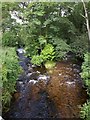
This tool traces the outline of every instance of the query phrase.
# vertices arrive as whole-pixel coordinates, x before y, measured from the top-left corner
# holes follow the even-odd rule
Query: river
[[[69,60],[65,60],[58,62],[57,63],[54,69],[46,70],[44,66],[40,67],[35,66],[30,63],[30,58],[24,56],[24,54],[21,49],[18,53],[19,61],[19,65],[21,65],[23,69],[23,73],[19,76],[16,86],[17,92],[14,93],[13,98],[11,102],[10,109],[7,113],[3,114],[4,119],[7,120],[7,118],[11,120],[12,119],[13,120],[17,118],[21,119],[24,118],[29,118],[27,119],[34,118],[80,118],[79,111],[80,113],[80,105],[81,105],[86,102],[87,96],[85,88],[83,87],[83,83],[81,78],[80,75],[80,64],[77,62],[73,62]]]

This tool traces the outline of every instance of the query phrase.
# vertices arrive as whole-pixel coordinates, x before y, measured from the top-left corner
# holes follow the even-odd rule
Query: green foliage
[[[55,39],[54,37],[53,43],[56,47],[55,48],[55,56],[56,60],[60,60],[64,57],[67,52],[71,51],[71,49],[69,45],[65,42],[66,41],[58,38]]]
[[[41,47],[47,43],[47,41],[45,37],[43,36],[39,36],[38,40],[39,40],[40,47]]]
[[[55,67],[56,63],[53,61],[47,61],[45,64],[45,68],[50,69],[54,67]]]
[[[87,87],[88,94],[90,94],[90,53],[86,53],[84,56],[84,61],[82,65],[82,70],[81,77],[82,77],[86,87]]]
[[[24,32],[21,28],[21,25],[17,25],[19,24],[15,25],[11,28],[13,29],[8,28],[8,30],[7,30],[3,33],[2,40],[2,46],[6,46],[13,47],[17,46],[19,44],[20,45],[24,45],[25,43],[25,37],[24,39],[25,30]]]
[[[63,17],[59,16],[60,17],[56,16],[58,17],[53,18],[53,21],[50,27],[54,34],[55,32],[59,39],[60,38],[69,40],[70,39],[75,35],[76,31],[76,29],[72,22],[71,23],[67,17]]]
[[[39,46],[37,42],[35,42],[35,40],[33,39],[31,40],[31,38],[28,38],[28,41],[26,41],[26,47],[25,47],[26,53],[29,56],[31,57],[38,54],[38,49],[39,49]],[[28,41],[30,41],[28,42]]]
[[[15,46],[17,41],[15,38],[16,38],[16,35],[12,32],[8,32],[10,31],[6,32],[3,34],[2,41],[2,45],[5,46]]]
[[[37,65],[41,65],[42,61],[43,63],[49,60],[53,60],[55,56],[54,48],[51,44],[47,44],[41,52],[40,55],[33,56],[31,61],[32,63]]]
[[[52,44],[47,44],[41,52],[41,56],[43,56],[43,59],[44,61],[49,60],[53,60],[55,56],[54,48]]]
[[[81,36],[77,36],[75,37],[73,42],[71,43],[70,44],[71,47],[73,52],[77,55],[76,56],[84,58],[83,57],[85,52],[86,53],[88,50],[88,38],[87,34],[81,34]]]
[[[82,119],[83,118],[85,120],[90,120],[90,102],[87,101],[87,103],[85,103],[81,109],[80,115]]]
[[[40,66],[43,61],[43,59],[41,55],[36,55],[35,57],[35,54],[32,58],[31,62],[36,65]]]
[[[70,47],[68,46],[71,46],[73,51],[78,55],[76,56],[83,56],[84,51],[86,52],[87,37],[83,35],[80,34],[84,31],[86,31],[84,24],[85,21],[81,14],[84,15],[82,3],[63,3],[57,2],[59,3],[51,2],[31,2],[29,3],[18,3],[14,4],[8,3],[3,3],[2,12],[3,12],[2,27],[4,32],[3,35],[3,45],[14,46],[16,46],[18,42],[18,44],[25,44],[25,48],[27,52],[27,56],[28,55],[31,57],[39,54],[38,50],[42,51],[44,49],[45,45],[49,43],[53,45],[55,49],[56,55],[55,53],[56,59],[61,59],[66,53],[66,52],[70,51]],[[10,13],[11,10],[12,12],[15,10],[18,12],[17,17],[21,19],[23,22],[23,24],[17,24],[16,20],[12,19]],[[62,11],[64,11],[64,15],[62,15]],[[88,8],[89,10],[89,5]],[[59,45],[58,43],[59,40]],[[84,45],[85,43],[85,47]]]
[[[2,95],[2,99],[3,109],[6,110],[8,109],[10,103],[11,97],[12,99],[12,95],[15,91],[15,88],[16,82],[18,75],[19,74],[21,70],[18,64],[18,61],[16,55],[15,48],[3,48],[2,51],[2,80],[3,84]]]
[[[31,55],[37,55],[38,53],[38,49],[41,49],[41,52],[44,49],[45,45],[49,43],[53,45],[55,49],[55,56],[56,60],[62,59],[65,54],[71,50],[69,45],[67,44],[73,36],[75,36],[76,29],[75,28],[72,22],[70,22],[68,18],[66,16],[62,17],[61,13],[62,9],[62,7],[60,7],[61,3],[30,3],[25,11],[25,17],[27,18],[28,22],[29,30],[28,28],[30,39],[29,39],[26,40],[29,48],[27,51],[29,50],[30,51],[27,53],[31,54],[32,50],[30,50],[29,49],[31,49],[32,41],[33,39],[37,44],[37,49],[35,44],[35,51],[37,51],[37,53],[35,52]],[[43,54],[47,54],[48,49],[47,51]],[[43,57],[47,56],[48,57],[47,55],[43,55]],[[32,11],[28,11],[29,8]],[[43,58],[46,59],[48,58]],[[42,58],[41,56],[40,58]],[[34,46],[34,43],[33,44]]]
[[[17,2],[19,3],[15,2],[12,3],[8,2],[3,2],[2,5],[2,29],[3,33],[7,30],[13,30],[14,26],[17,24],[15,19],[12,18],[10,12],[17,11],[19,11],[20,13],[21,9],[19,4],[21,3]]]
[[[67,17],[67,16],[62,17],[62,15],[61,13],[63,9],[61,3],[54,3],[44,2],[38,3],[40,2],[37,2],[33,3],[29,3],[26,8],[23,14],[24,14],[25,19],[28,21],[26,25],[24,30],[27,31],[24,38],[26,39],[25,46],[26,44],[28,55],[29,53],[31,57],[38,54],[38,49],[41,49],[41,52],[44,49],[45,45],[49,43],[53,45],[54,45],[53,40],[55,38],[54,42],[59,40],[57,38],[61,39],[62,37],[62,40],[66,39],[67,42],[69,42],[75,34],[76,30],[74,25],[73,24]],[[65,53],[70,50],[68,49],[67,51],[67,48],[70,46],[66,45],[65,44],[65,48],[67,46],[66,51],[65,49]],[[56,52],[59,48],[59,44],[56,49]],[[61,56],[65,56],[63,54],[62,52],[59,54],[62,54]],[[37,51],[32,53],[33,50]],[[32,44],[34,47],[32,48]],[[56,55],[57,58],[57,55],[59,52]],[[34,48],[35,46],[35,49],[33,49]],[[62,51],[64,51],[63,49]],[[34,45],[35,44],[37,45]]]
[[[81,76],[83,79],[85,85],[87,89],[87,93],[89,94],[89,100],[87,101],[90,101],[90,53],[86,53],[84,56],[84,61],[82,65],[82,71]],[[88,120],[90,119],[90,102],[86,102],[88,103],[85,103],[81,109],[81,118],[85,118],[83,119]]]
[[[82,3],[72,2],[74,3],[53,2],[32,2],[28,3],[26,2],[6,3],[2,2],[2,33],[3,31],[2,44],[4,46],[8,46],[12,47],[13,46],[17,46],[17,44],[21,44],[19,45],[25,44],[25,50],[27,51],[27,55],[29,55],[32,59],[32,63],[37,64],[35,65],[40,65],[43,63],[47,66],[45,67],[50,67],[55,65],[53,61],[54,60],[61,60],[67,52],[72,51],[79,57],[83,57],[84,53],[86,53],[88,48],[88,39],[87,35],[82,33],[86,33],[85,18],[81,16],[85,15],[84,14],[83,7]],[[17,59],[15,56],[15,50],[12,48],[7,48],[2,51],[0,50],[2,53],[2,57],[4,57],[2,65],[2,69],[3,87],[3,97],[2,95],[3,100],[3,104],[4,108],[9,106],[9,105],[11,98],[11,94],[15,91],[15,87],[16,79],[20,70],[20,69],[17,64]],[[87,52],[87,55],[85,55],[85,61],[82,66],[82,73],[81,75],[85,84],[87,88],[88,94],[90,94],[90,71],[89,73],[90,68],[87,66],[90,66],[88,63],[88,57],[86,56],[90,56]],[[15,19],[11,18],[11,16],[10,12],[15,12],[16,11],[17,17],[22,20],[23,24],[18,24]],[[82,107],[82,111],[86,111],[86,113],[83,113],[88,119],[87,110],[89,106],[88,102],[87,105],[85,104],[83,109]],[[89,19],[90,21],[90,13],[89,15],[90,9],[90,2],[88,3],[87,1],[87,7]],[[63,17],[62,15],[62,10],[64,13]],[[1,87],[2,83],[0,83]]]
[[[6,2],[8,3],[3,2],[2,5],[2,30],[3,34],[2,39],[2,44],[3,46],[7,46],[14,47],[18,45],[16,44],[22,44],[20,45],[24,44],[24,42],[22,38],[24,37],[20,34],[22,34],[22,25],[18,24],[14,18],[12,18],[11,12],[14,13],[12,12],[18,11],[18,12],[20,15],[21,9],[19,1],[18,3],[10,3]],[[15,15],[19,18],[21,17],[18,15]]]
[[[69,20],[73,22],[73,23],[77,29],[77,32],[83,32],[83,28],[86,26],[84,26],[85,20],[83,16],[82,18],[82,14],[84,17],[84,13],[83,6],[82,2],[78,3],[77,3],[72,7],[72,11],[70,15],[69,13],[68,19],[69,17]],[[85,30],[85,29],[84,28],[84,30]]]

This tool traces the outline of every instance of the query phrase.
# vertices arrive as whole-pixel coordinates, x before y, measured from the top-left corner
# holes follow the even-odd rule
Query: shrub
[[[43,61],[52,60],[54,59],[55,55],[54,48],[52,44],[47,44],[41,52],[41,55],[43,59]]]
[[[8,110],[12,96],[12,94],[16,91],[15,87],[17,78],[18,78],[18,74],[21,72],[21,68],[19,67],[18,62],[16,55],[15,48],[4,48],[2,51],[2,80],[3,84],[2,93],[2,102],[3,108],[5,111]]]
[[[43,59],[41,55],[34,55],[32,58],[31,62],[36,65],[40,66],[43,61]]]
[[[81,118],[84,118],[86,120],[90,120],[90,53],[86,53],[84,56],[84,61],[82,65],[82,71],[81,76],[83,79],[85,85],[87,89],[87,93],[89,94],[89,98],[87,102],[87,103],[84,104],[82,108],[81,106],[81,113],[80,111]]]
[[[73,41],[70,45],[72,49],[72,51],[77,55],[75,56],[79,57],[83,58],[84,54],[88,51],[88,38],[87,34],[83,34],[83,35],[75,37],[74,43]]]
[[[54,49],[53,45],[49,44],[47,44],[41,52],[40,55],[36,55],[35,57],[35,55],[33,56],[31,61],[32,63],[37,65],[41,65],[41,63],[45,63],[46,61],[51,60],[52,61],[54,59],[55,55]]]
[[[2,39],[2,45],[5,46],[9,46],[12,47],[10,46],[15,46],[17,42],[16,36],[15,33],[11,32],[12,31],[8,31],[4,33]]]
[[[55,56],[56,60],[61,60],[65,55],[67,53],[70,51],[71,51],[71,49],[69,45],[64,41],[66,40],[58,39],[58,38],[54,40],[54,45],[56,46],[55,49]]]
[[[80,117],[86,120],[90,120],[90,102],[87,101],[87,103],[85,103],[81,109],[80,115],[82,116]]]
[[[82,71],[81,76],[83,79],[84,83],[87,88],[87,91],[90,96],[90,53],[86,53],[84,56],[84,61],[82,65]]]

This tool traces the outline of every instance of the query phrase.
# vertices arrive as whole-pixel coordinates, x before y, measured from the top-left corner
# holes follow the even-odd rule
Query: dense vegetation
[[[84,52],[86,52],[88,48],[88,40],[85,23],[85,19],[80,15],[82,14],[83,16],[84,12],[82,3],[77,4],[73,3],[51,3],[45,2],[47,3],[33,3],[27,4],[23,3],[17,4],[3,4],[3,23],[2,25],[4,33],[3,34],[2,42],[4,46],[15,46],[19,44],[24,45],[28,55],[32,58],[34,57],[32,56],[36,56],[41,54],[41,52],[47,44],[52,44],[53,48],[54,46],[55,56],[55,60],[59,60],[63,58],[63,57],[67,52],[72,51],[78,56],[80,57],[82,56],[83,57]],[[19,24],[14,20],[10,17],[9,11],[13,11],[20,12],[15,14],[22,20],[22,24]],[[90,3],[89,2],[87,6],[88,8]],[[62,11],[64,11],[64,15],[63,16]],[[7,20],[6,17],[6,12],[7,14]],[[12,40],[13,38],[13,42]]]
[[[83,16],[85,15],[83,5],[82,3],[58,3],[40,2],[35,2],[27,3],[21,2],[19,3],[2,3],[2,33],[3,31],[2,44],[3,48],[5,48],[3,51],[5,58],[2,65],[2,74],[4,90],[3,91],[3,104],[4,106],[10,103],[11,95],[15,90],[15,87],[16,79],[20,69],[17,63],[17,59],[15,53],[15,47],[21,46],[25,48],[27,55],[32,58],[31,62],[34,64],[39,65],[54,66],[56,61],[60,61],[61,60],[65,57],[68,52],[73,52],[75,55],[75,59],[78,57],[85,60],[82,66],[82,73],[81,75],[84,81],[87,88],[89,94],[90,94],[88,78],[90,78],[90,75],[88,75],[88,71],[90,71],[88,64],[88,44],[89,42],[85,19]],[[90,103],[88,102],[82,109],[83,117],[88,117],[87,113],[87,109],[90,108]],[[90,22],[90,3],[89,1],[86,5],[88,13],[89,20]],[[13,16],[13,15],[17,17],[17,19],[21,20],[20,24],[17,21]],[[11,87],[7,87],[7,86],[11,85]]]
[[[15,87],[17,78],[18,78],[18,74],[20,73],[21,69],[18,65],[18,61],[16,55],[15,48],[6,48],[8,47],[4,48],[3,50],[3,47],[0,51],[2,52],[2,80],[3,84],[2,95],[2,100],[3,110],[6,110],[4,111],[9,110],[6,108],[9,108],[10,103],[12,96],[12,95],[15,91]],[[1,82],[0,84],[1,86]]]
[[[82,65],[82,71],[81,76],[83,79],[85,86],[87,89],[87,93],[90,97],[90,53],[86,53],[84,57],[84,61]],[[81,117],[85,119],[85,120],[89,120],[90,118],[90,98],[86,101],[88,102],[84,104],[81,110]]]

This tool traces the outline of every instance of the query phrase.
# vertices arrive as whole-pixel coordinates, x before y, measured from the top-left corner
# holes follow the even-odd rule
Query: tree
[[[84,0],[80,0],[82,1],[85,13],[85,17],[87,28],[89,40],[90,42],[90,30],[89,21],[87,9],[85,4]]]

